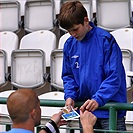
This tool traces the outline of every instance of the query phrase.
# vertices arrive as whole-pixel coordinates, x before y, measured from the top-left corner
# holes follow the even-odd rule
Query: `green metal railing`
[[[131,103],[107,103],[105,106],[97,108],[99,109],[102,110],[100,109],[105,110],[109,110],[109,131],[111,132],[116,130],[117,116],[117,111],[120,110],[124,110],[133,111],[133,104]],[[54,100],[40,99],[40,105],[43,106],[58,107],[64,107],[65,103],[65,101],[63,100]],[[1,98],[0,96],[0,104],[6,104],[6,102],[7,98]],[[84,103],[82,102],[76,102],[75,105],[75,107],[79,107]],[[71,130],[71,133],[73,133],[73,130]]]

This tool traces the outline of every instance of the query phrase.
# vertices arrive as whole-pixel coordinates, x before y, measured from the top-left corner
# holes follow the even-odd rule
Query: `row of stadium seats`
[[[19,80],[20,86],[15,86],[21,88],[21,86],[30,88],[29,85],[23,84],[24,83],[22,80],[31,84],[31,88],[37,87],[36,85],[45,83],[43,81],[43,74],[46,74],[46,67],[50,67],[51,57],[52,50],[56,49],[56,36],[53,32],[46,30],[42,30],[34,32],[33,32],[26,35],[20,40],[20,44],[18,41],[18,37],[15,33],[7,31],[5,32],[0,32],[0,37],[1,37],[0,41],[1,45],[1,64],[5,65],[0,69],[0,84],[6,83],[4,78],[6,75],[4,74],[8,73],[12,73],[12,74],[11,74],[13,79],[18,78],[16,82]],[[8,69],[7,69],[7,65],[10,68],[11,66],[11,72],[10,69]],[[15,75],[13,74],[12,72],[15,72]],[[33,80],[33,82],[31,81],[30,83],[30,80]],[[9,71],[10,72],[7,72],[7,70]],[[38,76],[39,74],[39,78]],[[41,80],[40,78],[41,76]]]
[[[46,77],[46,67],[50,67],[51,85],[58,90],[63,90],[63,84],[61,79],[62,63],[63,51],[62,51],[64,43],[69,36],[70,36],[69,33],[64,34],[59,40],[58,48],[56,48],[56,35],[52,32],[48,30],[41,30],[39,31],[33,32],[26,35],[20,40],[20,43],[18,43],[18,38],[16,34],[12,32],[0,32],[1,40],[1,64],[5,65],[5,68],[4,65],[0,71],[0,84],[6,83],[5,82],[6,73],[10,73],[12,78],[11,77],[11,82],[18,87],[22,88],[23,87],[33,88],[38,86],[44,84],[44,73]],[[131,77],[133,73],[128,71],[133,71],[133,50],[132,39],[133,29],[131,28],[121,28],[123,29],[119,29],[112,32],[111,33],[116,39],[122,51],[123,57],[123,62],[127,76],[126,78],[127,82],[127,88],[131,87],[132,85],[132,81]],[[7,72],[6,63],[8,67],[11,67],[11,71]],[[19,82],[20,86],[15,84],[19,84],[13,82]],[[7,62],[4,61],[7,57]]]
[[[25,1],[24,8],[25,11],[24,16],[24,22],[21,19],[21,13],[20,6],[21,4],[16,0],[17,1],[8,0],[10,1],[5,0],[1,0],[0,3],[1,11],[0,20],[0,31],[11,31],[15,32],[19,31],[22,24],[23,23],[24,23],[24,29],[27,33],[32,32],[38,30],[54,30],[55,28],[56,23],[55,2],[51,0],[29,0]],[[131,4],[131,0],[121,0],[123,1],[117,0],[107,0],[109,1],[102,0],[98,0],[95,2],[96,6],[96,18],[94,18],[93,13],[93,8],[94,6],[92,5],[93,1],[91,0],[80,0],[83,4],[86,9],[87,10],[89,19],[96,22],[97,26],[101,27],[109,31],[112,31],[120,28],[127,27],[131,27],[132,23],[131,24],[132,17]],[[69,0],[61,0],[59,5],[61,5],[67,1]]]

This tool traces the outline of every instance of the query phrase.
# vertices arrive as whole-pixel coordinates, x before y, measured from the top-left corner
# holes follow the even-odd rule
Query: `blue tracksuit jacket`
[[[88,99],[93,99],[97,101],[100,107],[101,106],[102,106],[109,102],[116,102],[125,103],[126,101],[126,86],[125,73],[124,68],[122,62],[122,54],[120,49],[116,41],[112,35],[106,31],[100,28],[94,26],[94,24],[90,22],[90,25],[93,27],[90,32],[87,33],[83,40],[79,41],[77,40],[73,37],[72,36],[68,38],[64,45],[63,66],[62,77],[64,85],[65,99],[66,100],[67,98],[71,98],[75,101],[85,101]],[[108,111],[102,110],[97,110],[93,112],[98,118],[107,118],[110,116],[109,115]],[[122,117],[125,116],[125,111],[119,111],[118,113],[118,117]]]

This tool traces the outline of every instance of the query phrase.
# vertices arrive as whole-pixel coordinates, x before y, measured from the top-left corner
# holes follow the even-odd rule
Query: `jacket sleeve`
[[[104,47],[104,52],[103,59],[104,57],[103,69],[105,77],[98,90],[92,97],[92,99],[96,100],[98,102],[99,106],[103,106],[105,104],[110,101],[116,101],[117,103],[118,97],[116,97],[121,95],[125,96],[126,95],[122,93],[125,93],[126,87],[125,73],[124,68],[122,62],[122,54],[120,49],[117,43],[112,35],[111,34],[110,38],[105,38],[103,39]],[[119,98],[119,102],[121,100],[122,102],[122,96],[120,100]]]
[[[75,81],[70,65],[70,61],[69,59],[70,57],[68,56],[69,48],[66,46],[69,46],[65,44],[64,47],[63,57],[63,61],[62,76],[64,87],[64,91],[65,95],[64,97],[66,101],[67,98],[71,98],[75,101],[76,100],[78,96],[78,92],[79,88],[76,82]],[[66,43],[70,43],[68,40]]]

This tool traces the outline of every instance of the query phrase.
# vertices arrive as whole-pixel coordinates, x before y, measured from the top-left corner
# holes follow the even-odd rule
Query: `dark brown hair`
[[[81,2],[77,1],[70,1],[72,2],[67,2],[63,4],[60,10],[59,16],[58,19],[59,25],[63,28],[67,30],[73,27],[73,25],[82,24],[83,26],[84,22],[84,18],[87,17],[87,12],[85,8],[84,7]]]

